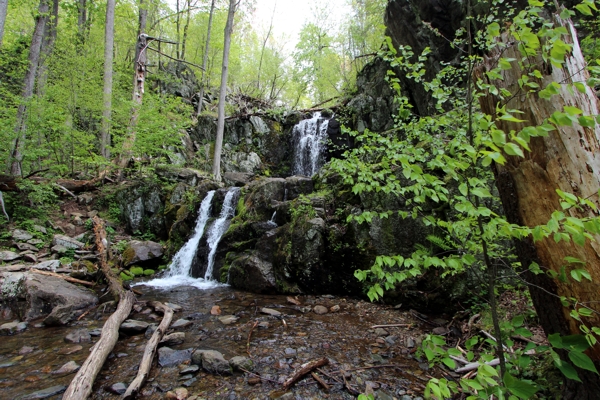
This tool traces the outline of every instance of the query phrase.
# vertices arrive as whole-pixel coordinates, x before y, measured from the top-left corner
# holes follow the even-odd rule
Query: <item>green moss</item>
[[[129,265],[132,261],[135,256],[135,251],[133,248],[129,247],[123,252],[122,257],[124,265]]]
[[[166,265],[160,265],[158,268],[158,270],[163,271],[161,270],[166,270],[168,266]]]
[[[129,271],[131,271],[129,272],[135,276],[140,276],[144,275],[144,269],[138,266],[132,266]]]
[[[143,275],[146,276],[150,276],[155,274],[155,271],[151,269],[147,269],[143,271]]]
[[[128,281],[133,280],[134,277],[130,275],[125,273],[125,271],[120,273],[120,277],[122,281]]]

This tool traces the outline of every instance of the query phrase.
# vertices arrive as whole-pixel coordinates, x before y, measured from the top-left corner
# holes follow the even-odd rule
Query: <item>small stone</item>
[[[200,368],[199,365],[191,365],[185,368],[180,371],[180,375],[193,374],[198,372]]]
[[[43,240],[37,239],[34,238],[27,241],[27,243],[28,243],[35,246],[36,245],[43,244],[44,242]]]
[[[230,364],[226,361],[221,353],[217,351],[213,350],[196,350],[192,356],[192,361],[194,364],[201,365],[207,372],[219,374],[231,374],[232,370]]]
[[[170,367],[179,365],[189,361],[192,357],[192,353],[193,349],[179,350],[174,350],[168,347],[163,347],[158,349],[158,361],[160,366],[165,367]]]
[[[34,348],[29,346],[23,346],[19,351],[19,355],[25,355],[33,352],[34,350]]]
[[[290,348],[286,348],[284,351],[286,356],[296,356],[297,352],[295,349]]]
[[[336,312],[340,311],[340,307],[339,305],[335,305],[331,307],[330,307],[329,311],[333,313]]]
[[[122,382],[118,382],[106,388],[106,390],[112,393],[117,395],[121,395],[125,393],[127,389],[127,386]]]
[[[406,347],[409,348],[413,348],[415,347],[415,343],[414,339],[409,337],[410,338],[406,338]]]
[[[197,380],[197,378],[193,377],[192,378],[187,380],[181,383],[185,387],[189,387],[193,385]]]
[[[55,234],[53,238],[52,245],[54,246],[59,245],[68,248],[75,249],[79,249],[84,248],[85,244],[74,239],[68,236],[57,234]],[[73,229],[75,228],[73,225]]]
[[[16,229],[12,232],[12,236],[14,240],[19,241],[25,241],[29,240],[33,238],[33,235],[26,231],[18,229]]]
[[[182,344],[185,340],[185,333],[181,332],[177,332],[164,336],[163,338],[160,342],[160,345],[165,346],[172,346]]]
[[[219,317],[220,322],[224,324],[225,325],[229,325],[234,323],[238,321],[239,319],[238,317],[231,315],[225,315],[227,316],[223,316]]]
[[[37,263],[38,259],[37,258],[34,254],[23,254],[23,260],[34,263]]]
[[[181,329],[189,326],[193,323],[192,322],[186,319],[179,319],[172,324],[171,324],[170,328],[175,329]]]
[[[187,399],[188,395],[188,390],[184,388],[178,388],[173,391],[166,392],[165,399],[170,400],[183,400]]]
[[[0,325],[0,335],[12,335],[16,333],[20,332],[26,329],[27,328],[27,324],[26,322],[22,322],[14,321],[15,322],[7,323]]]
[[[220,315],[221,313],[221,311],[220,306],[216,305],[212,307],[210,313],[212,315]]]
[[[259,328],[263,328],[264,329],[269,328],[270,325],[269,322],[265,321],[260,321],[262,322],[259,322],[258,326]]]
[[[328,313],[328,311],[327,307],[320,305],[318,305],[313,308],[313,312],[319,315],[323,315]]]
[[[56,269],[60,267],[60,261],[58,260],[48,260],[50,261],[46,261],[33,265],[32,268],[41,270],[52,271],[56,271]]]
[[[85,329],[79,329],[81,330],[76,330],[66,335],[65,339],[63,339],[67,342],[72,343],[79,343],[90,342],[91,340],[91,336],[87,330]]]
[[[389,332],[386,330],[382,328],[376,328],[375,331],[375,335],[379,337],[385,337],[389,335]]]
[[[52,372],[52,374],[69,374],[74,372],[78,370],[80,367],[75,361],[71,361],[65,364],[57,370]]]
[[[51,251],[54,253],[61,254],[65,254],[68,250],[68,248],[64,246],[60,245],[55,245],[51,247]]]
[[[92,210],[87,213],[87,217],[90,218],[92,218],[96,216],[97,214],[98,216],[98,211],[96,210]]]
[[[49,388],[34,392],[24,396],[19,397],[19,400],[26,400],[43,399],[58,395],[59,394],[64,392],[68,388],[63,385],[58,385]]]
[[[249,377],[247,381],[249,385],[256,385],[261,383],[261,378],[257,377],[251,377],[250,379]]]
[[[45,227],[38,225],[34,225],[33,228],[36,231],[45,234],[47,234],[47,231]]]
[[[20,255],[17,253],[10,251],[0,251],[0,261],[11,261],[20,258]]]
[[[64,355],[68,355],[73,354],[77,352],[82,350],[84,348],[80,345],[74,345],[66,347],[65,347],[59,350],[58,353],[59,354]]]
[[[25,251],[29,250],[30,251],[37,252],[38,250],[39,249],[35,246],[27,243],[16,243],[17,248],[21,251]]]
[[[98,329],[94,329],[90,331],[89,332],[90,336],[96,337],[101,336],[101,329],[96,328]]]
[[[163,303],[170,308],[175,312],[179,312],[182,311],[183,308],[179,305],[173,303],[167,302],[168,303]]]
[[[232,357],[229,361],[230,366],[232,367],[234,371],[238,371],[243,372],[243,370],[250,371],[254,369],[254,362],[246,357],[240,356],[234,356],[236,357]]]
[[[281,312],[278,311],[270,308],[261,308],[261,312],[268,315],[275,316],[280,316],[282,315]]]
[[[443,335],[447,334],[448,330],[444,327],[437,327],[432,330],[432,332],[433,334],[438,335]]]
[[[119,330],[127,334],[133,335],[138,334],[144,333],[147,329],[150,324],[146,322],[128,319],[123,322],[120,327]]]
[[[298,306],[301,305],[301,302],[295,298],[290,296],[288,296],[287,299],[288,303],[293,304]]]

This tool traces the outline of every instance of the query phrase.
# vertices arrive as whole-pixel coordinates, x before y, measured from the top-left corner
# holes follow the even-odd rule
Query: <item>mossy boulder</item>
[[[148,241],[139,241],[136,240],[129,242],[127,247],[122,254],[123,264],[126,268],[135,264],[147,266],[152,265],[158,266],[162,261],[163,251],[163,246],[159,243]]]

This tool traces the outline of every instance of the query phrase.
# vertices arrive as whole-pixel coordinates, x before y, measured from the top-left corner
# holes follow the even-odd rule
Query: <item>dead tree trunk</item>
[[[15,176],[20,176],[22,173],[22,168],[23,152],[27,135],[26,134],[26,119],[28,107],[28,103],[33,95],[42,45],[46,25],[48,21],[49,7],[50,0],[40,0],[36,22],[29,53],[29,59],[28,68],[25,75],[21,102],[17,112],[17,122],[15,128],[15,139],[12,144],[9,160],[9,173]]]
[[[111,270],[108,264],[108,242],[103,223],[98,217],[94,217],[94,231],[96,235],[96,244],[100,259],[100,265],[108,284],[111,293],[118,302],[118,306],[115,312],[108,318],[103,327],[100,339],[93,347],[92,351],[75,376],[63,396],[63,400],[84,400],[90,397],[92,386],[105,361],[117,342],[119,335],[119,329],[124,320],[129,316],[135,300],[134,294],[130,291],[126,291],[123,287],[120,281]]]
[[[548,133],[548,137],[534,137],[529,144],[531,151],[526,153],[524,158],[506,155],[507,164],[495,166],[498,189],[509,221],[531,227],[546,224],[554,211],[562,209],[556,189],[587,199],[599,206],[598,190],[600,184],[600,126],[585,127],[575,123],[571,126],[561,126]],[[587,241],[584,247],[563,240],[556,243],[552,237],[535,242],[522,240],[517,246],[522,265],[526,268],[535,260],[545,271],[554,271],[559,277],[564,266],[569,270],[565,257],[570,256],[584,261],[593,281],[567,282],[551,278],[546,274],[527,274],[531,295],[545,333],[580,334],[580,323],[570,315],[570,309],[562,306],[558,296],[576,299],[596,312],[584,321],[587,327],[600,325],[600,235],[594,235],[595,242]],[[561,39],[574,47],[562,68],[553,67],[538,57],[530,57],[531,68],[542,72],[542,78],[536,81],[543,89],[551,82],[560,83],[560,92],[549,99],[540,98],[537,94],[519,91],[519,81],[524,73],[515,61],[511,69],[502,70],[503,80],[489,81],[484,72],[495,68],[499,57],[512,58],[520,61],[522,57],[515,41],[506,40],[502,54],[493,54],[475,73],[475,77],[515,94],[507,104],[507,109],[517,109],[525,113],[518,116],[529,125],[540,126],[557,111],[562,111],[566,105],[582,109],[584,115],[598,115],[598,100],[591,88],[586,86],[584,94],[572,88],[573,82],[586,82],[588,77],[573,25],[555,15],[555,23],[566,27],[569,33]],[[599,375],[578,369],[583,384],[567,379],[562,399],[595,399],[600,391]],[[499,99],[490,93],[479,99],[483,112],[494,116]],[[508,134],[512,130],[519,132],[526,125],[497,119],[496,125]],[[593,215],[591,209],[583,210],[572,208],[566,211],[567,217],[589,217]],[[600,343],[587,352],[600,369]]]

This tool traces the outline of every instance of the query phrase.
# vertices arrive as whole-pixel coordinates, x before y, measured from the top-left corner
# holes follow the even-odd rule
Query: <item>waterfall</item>
[[[235,215],[235,203],[241,188],[233,187],[228,190],[228,191],[225,197],[219,218],[217,219],[208,233],[207,241],[209,248],[208,263],[204,278],[207,281],[212,279],[212,276],[214,264],[214,260],[218,245],[223,235],[229,226],[229,220]]]
[[[292,173],[296,175],[302,175],[310,177],[316,174],[322,166],[324,162],[323,157],[326,147],[328,119],[323,118],[319,112],[316,112],[311,119],[301,120],[293,129],[294,157],[292,169]]]

